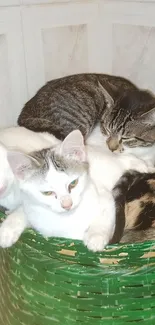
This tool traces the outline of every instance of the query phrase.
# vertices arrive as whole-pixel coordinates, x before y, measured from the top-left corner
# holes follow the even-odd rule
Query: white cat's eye
[[[68,191],[71,192],[71,191],[78,183],[78,178],[74,180],[69,184],[68,189]]]
[[[53,194],[56,198],[57,197],[56,193],[53,191],[45,191],[41,193],[46,196],[53,196]]]

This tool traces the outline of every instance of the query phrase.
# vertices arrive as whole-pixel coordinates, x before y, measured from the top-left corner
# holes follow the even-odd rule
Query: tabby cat
[[[86,140],[89,135],[97,124],[100,123],[101,132],[108,137],[107,143],[111,151],[119,150],[121,151],[128,146],[129,148],[150,146],[155,140],[155,99],[153,95],[147,91],[138,89],[135,85],[128,80],[121,77],[103,74],[95,74],[79,74],[65,77],[50,81],[41,88],[32,99],[27,102],[18,118],[18,124],[32,130],[37,132],[46,131],[53,134],[62,141],[72,130],[79,129]]]

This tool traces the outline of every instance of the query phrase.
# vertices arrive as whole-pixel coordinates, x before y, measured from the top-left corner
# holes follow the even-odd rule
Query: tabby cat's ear
[[[64,156],[65,157],[73,159],[80,161],[86,161],[86,152],[84,143],[84,139],[81,132],[78,130],[74,130],[65,138],[61,145],[60,150],[60,154]]]
[[[148,125],[150,126],[146,128],[145,131],[143,131],[142,137],[145,142],[150,142],[150,144],[154,144],[155,142],[155,124],[154,126]]]
[[[148,111],[142,114],[141,117],[142,122],[146,124],[153,125],[151,126],[155,125],[155,106]]]
[[[153,144],[155,141],[155,107],[153,107],[153,108],[146,112],[142,114],[138,120],[138,129],[142,130],[141,137],[145,142],[149,142]]]
[[[8,162],[11,168],[14,175],[19,179],[24,179],[32,174],[34,170],[39,167],[39,163],[36,159],[21,152],[15,151],[9,151],[8,150],[7,155]]]
[[[106,87],[107,85],[106,89],[103,85],[101,85],[99,81],[99,85],[104,96],[106,102],[107,108],[109,108],[113,107],[114,103],[114,99],[111,95],[109,90],[107,89],[109,88],[107,84]],[[116,89],[114,88],[113,90],[115,94],[116,90]],[[111,87],[112,89],[112,86]]]

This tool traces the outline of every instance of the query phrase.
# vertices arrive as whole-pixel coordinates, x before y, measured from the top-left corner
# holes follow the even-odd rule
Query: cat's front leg
[[[122,164],[124,168],[124,172],[129,170],[131,169],[135,171],[137,171],[141,173],[145,173],[150,172],[151,169],[150,164],[149,164],[145,161],[144,160],[137,157],[132,154],[118,154],[118,158],[121,163]],[[152,168],[153,170],[153,165]]]
[[[2,223],[0,227],[0,247],[6,248],[12,246],[19,238],[23,232],[28,226],[28,223],[24,213],[22,207],[19,207],[19,208],[6,217],[6,218]]]
[[[115,228],[115,202],[111,192],[107,190],[105,188],[101,190],[100,190],[98,194],[99,194],[99,201],[100,211],[99,215],[95,216],[92,223],[86,231],[84,235],[84,243],[88,248],[90,250],[95,252],[99,251],[103,251],[103,250],[108,244],[113,236]]]

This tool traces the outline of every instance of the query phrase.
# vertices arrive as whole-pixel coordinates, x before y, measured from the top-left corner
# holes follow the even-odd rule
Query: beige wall
[[[154,71],[155,67],[154,61],[155,57],[155,1],[130,0],[119,1],[121,0],[83,0],[79,1],[73,0],[0,0],[0,118],[0,126],[8,126],[16,123],[17,117],[24,103],[48,80],[69,74],[83,72],[103,72],[116,74],[125,76],[136,82],[140,86],[152,89],[155,93]]]

